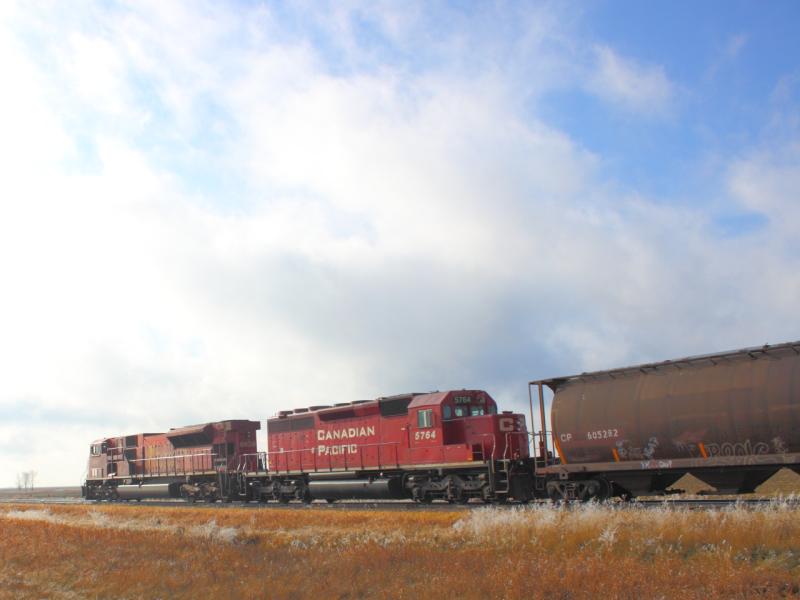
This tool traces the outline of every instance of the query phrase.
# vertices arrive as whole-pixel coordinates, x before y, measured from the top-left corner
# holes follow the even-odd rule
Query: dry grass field
[[[569,509],[538,507],[511,509],[479,508],[468,512],[360,511],[317,509],[222,510],[213,508],[161,508],[142,506],[54,506],[49,508],[7,505],[0,507],[0,598],[347,598],[764,598],[800,596],[800,512],[776,501],[774,506],[752,511],[740,509],[708,511],[623,510],[592,506]]]

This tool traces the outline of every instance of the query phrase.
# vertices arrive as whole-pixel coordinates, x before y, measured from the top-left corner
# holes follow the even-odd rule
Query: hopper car
[[[540,429],[529,433],[524,414],[500,410],[491,395],[479,389],[406,394],[369,400],[284,410],[268,420],[266,448],[257,448],[258,421],[232,420],[173,429],[165,433],[139,434],[101,439],[91,443],[84,497],[101,500],[140,500],[144,498],[182,498],[189,501],[300,501],[353,499],[467,502],[475,498],[486,502],[527,501],[534,499],[585,500],[665,494],[687,472],[723,493],[749,493],[784,466],[800,473],[800,341],[531,381],[528,386],[532,420],[537,400]],[[544,397],[547,387],[553,392],[551,402]]]
[[[547,495],[554,499],[626,497],[663,494],[683,475],[690,473],[723,494],[749,493],[784,466],[800,474],[800,341],[699,356],[529,382],[530,399],[537,397],[544,427],[537,434],[537,443],[558,457],[549,459],[546,451],[536,470],[537,478],[544,478]],[[546,424],[543,386],[553,390],[549,432]]]

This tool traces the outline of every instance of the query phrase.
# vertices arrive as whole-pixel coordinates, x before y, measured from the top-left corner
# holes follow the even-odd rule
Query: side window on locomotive
[[[447,420],[451,419],[452,415],[452,410],[450,406],[449,405],[445,405],[442,410],[443,420]]]
[[[425,410],[420,410],[418,413],[418,427],[425,428],[432,427],[432,409],[427,409]]]

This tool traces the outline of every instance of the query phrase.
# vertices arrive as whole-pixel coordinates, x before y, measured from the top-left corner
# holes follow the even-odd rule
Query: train
[[[423,504],[437,500],[451,502],[526,503],[532,500],[583,501],[669,494],[680,477],[690,473],[723,494],[749,494],[784,466],[800,473],[800,342],[789,342],[527,382],[531,424],[538,403],[539,429],[529,432],[525,414],[502,410],[486,391],[464,389],[400,395],[280,411],[267,421],[267,447],[259,450],[256,437],[261,421],[232,420],[182,427],[159,433],[143,433],[98,439],[91,444],[82,496],[91,500],[134,500],[172,498],[194,501],[300,502],[350,500],[411,500]]]

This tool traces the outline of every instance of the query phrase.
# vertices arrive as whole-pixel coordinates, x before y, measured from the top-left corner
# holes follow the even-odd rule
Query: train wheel
[[[554,481],[549,481],[546,486],[547,495],[551,501],[557,503],[565,500],[565,497],[558,482]]]
[[[612,497],[613,485],[606,479],[601,477],[597,479],[600,486],[599,490],[595,498],[600,501],[605,501]]]

